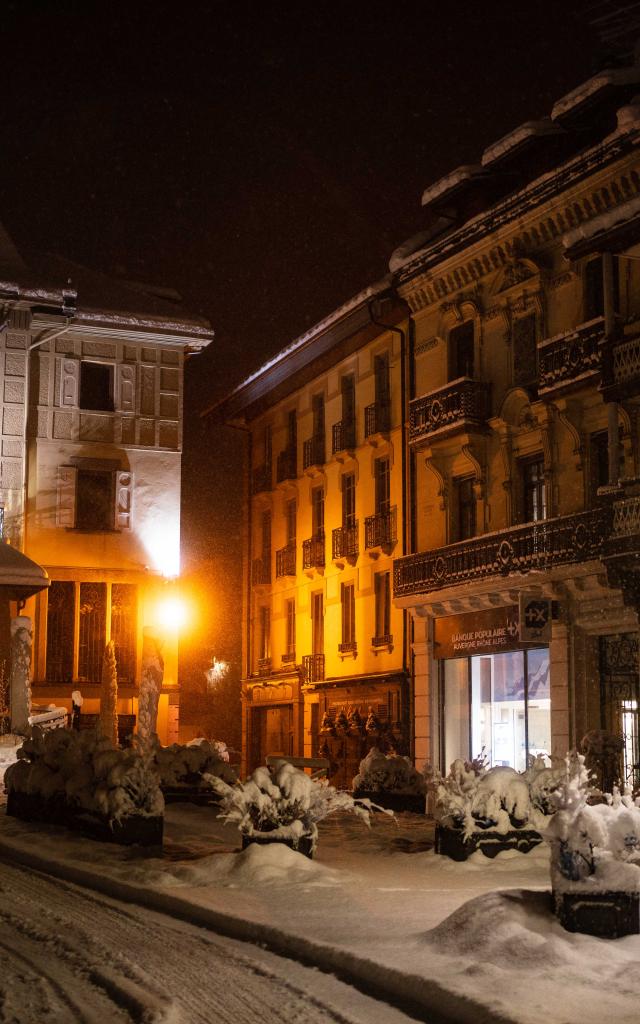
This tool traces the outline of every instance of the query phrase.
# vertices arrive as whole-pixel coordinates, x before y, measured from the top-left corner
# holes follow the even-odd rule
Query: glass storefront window
[[[551,747],[549,663],[547,648],[470,657],[444,661],[444,740],[446,769],[455,758],[466,759],[480,755],[483,750],[491,766],[508,766],[523,772],[527,766],[527,757],[544,756],[548,761]]]

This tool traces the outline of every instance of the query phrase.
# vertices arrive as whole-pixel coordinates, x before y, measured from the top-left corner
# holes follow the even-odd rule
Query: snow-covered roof
[[[379,281],[367,287],[310,328],[264,363],[235,387],[224,399],[205,411],[204,416],[220,406],[226,405],[236,396],[247,390],[250,386],[268,375],[278,366],[313,342],[358,309],[364,306],[372,299],[380,295],[389,289],[391,282],[391,276],[387,275]]]
[[[491,165],[511,154],[533,138],[542,138],[562,133],[562,129],[551,121],[548,117],[541,120],[525,122],[486,148],[482,154],[481,163],[484,168]]]
[[[8,593],[12,599],[23,599],[47,588],[50,584],[50,579],[45,569],[12,546],[0,541],[0,592]]]
[[[640,66],[604,69],[590,79],[578,86],[555,103],[551,112],[551,117],[554,121],[570,115],[576,112],[582,107],[594,100],[598,94],[612,88],[640,83]]]
[[[424,190],[421,201],[422,206],[426,206],[444,198],[458,190],[462,186],[471,181],[485,177],[487,172],[479,165],[462,165],[440,179]]]
[[[640,197],[636,196],[617,207],[606,211],[587,221],[563,235],[562,241],[565,249],[571,249],[577,244],[581,242],[594,239],[599,235],[621,226],[640,216]]]

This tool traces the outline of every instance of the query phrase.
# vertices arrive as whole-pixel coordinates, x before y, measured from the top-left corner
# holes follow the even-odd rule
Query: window
[[[47,629],[45,678],[48,683],[70,683],[75,679],[98,684],[101,679],[102,663],[107,637],[114,641],[118,679],[121,684],[135,684],[137,657],[137,587],[132,584],[93,582],[53,581],[47,595]],[[77,670],[74,678],[74,663]],[[78,611],[76,625],[76,607]]]
[[[58,488],[56,514],[56,524],[62,527],[101,531],[117,529],[126,530],[131,528],[132,516],[133,478],[131,472],[118,470],[116,460],[78,459],[79,465],[62,465],[58,467]]]
[[[297,447],[297,419],[296,410],[295,409],[288,411],[287,424],[287,451],[291,452],[295,455]]]
[[[342,583],[341,588],[342,630],[342,639],[341,650],[354,649],[356,640],[355,625],[355,587],[353,583]]]
[[[377,406],[384,408],[390,406],[389,358],[387,353],[375,356],[374,364],[375,386],[375,401]]]
[[[356,481],[355,474],[352,473],[343,475],[342,480],[342,527],[354,527],[356,520]]]
[[[263,463],[266,472],[270,474],[272,463],[272,430],[270,424],[264,427],[263,442]]]
[[[491,766],[508,766],[524,772],[530,759],[538,755],[549,757],[551,748],[551,702],[548,649],[541,648],[445,660],[443,676],[444,728],[444,762],[449,765],[456,758],[468,759],[479,755],[484,750]]]
[[[601,256],[587,262],[584,271],[584,320],[588,321],[604,315],[603,265]]]
[[[285,603],[286,627],[286,654],[289,656],[295,656],[296,644],[296,624],[295,599],[288,599]]]
[[[472,538],[476,535],[476,500],[473,477],[468,477],[455,481],[457,523],[455,528],[456,540],[460,541]]]
[[[589,445],[590,491],[590,503],[592,507],[597,504],[600,499],[597,492],[600,487],[605,487],[609,482],[609,467],[608,434],[606,430],[590,434]]]
[[[82,529],[104,531],[114,529],[114,476],[112,472],[98,470],[78,469],[77,473],[76,494],[76,508],[75,527]]]
[[[266,566],[270,566],[271,558],[271,512],[267,510],[262,512],[261,527],[262,553],[262,558],[263,562]]]
[[[455,380],[461,377],[474,377],[474,321],[467,321],[453,328],[449,333],[449,380]]]
[[[391,596],[390,587],[390,571],[374,573],[375,617],[375,634],[374,641],[390,641],[390,600]]]
[[[341,382],[342,412],[342,421],[347,426],[352,426],[355,421],[355,379],[353,375],[342,377]]]
[[[324,405],[324,398],[322,394],[313,395],[312,403],[313,419],[313,438],[324,438],[325,428]]]
[[[538,375],[537,366],[537,352],[536,337],[537,331],[535,313],[526,316],[517,318],[513,323],[512,331],[513,353],[513,384],[518,385],[525,385],[535,383]]]
[[[315,537],[321,536],[324,531],[324,490],[321,486],[313,489],[311,493],[312,515],[312,535]]]
[[[287,544],[295,544],[297,531],[297,518],[296,499],[291,499],[286,502],[285,510],[286,524],[286,540]]]
[[[269,660],[271,652],[270,644],[271,636],[271,623],[270,608],[267,606],[261,606],[259,612],[259,656],[260,660]]]
[[[114,369],[112,365],[95,362],[82,361],[80,367],[80,407],[87,410],[114,411],[114,390],[113,386],[114,374]]]
[[[389,511],[390,507],[390,463],[388,458],[383,458],[374,460],[375,500],[375,510],[376,514],[382,514]]]
[[[523,522],[534,522],[546,518],[547,510],[546,489],[543,458],[538,457],[528,460],[522,460],[520,465],[522,484],[522,502]]]
[[[312,594],[311,608],[312,628],[312,654],[323,654],[324,650],[324,602],[322,592],[317,592]]]

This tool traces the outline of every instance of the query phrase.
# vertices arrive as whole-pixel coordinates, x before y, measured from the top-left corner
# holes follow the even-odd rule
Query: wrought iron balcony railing
[[[611,401],[621,400],[631,397],[640,393],[640,335],[616,338],[606,343],[603,347],[602,383],[601,388],[605,401]]]
[[[303,569],[316,568],[323,568],[325,565],[325,536],[323,531],[303,541],[302,547],[303,551]]]
[[[357,653],[357,641],[348,641],[346,642],[342,642],[338,644],[338,649],[339,653],[344,654],[353,653]]]
[[[365,548],[369,549],[377,547],[389,547],[397,542],[397,507],[393,506],[386,511],[366,517],[365,522]]]
[[[286,652],[282,654],[281,659],[283,664],[288,664],[295,663],[296,658],[296,654],[295,649]]]
[[[296,547],[295,542],[290,542],[284,547],[276,551],[276,578],[296,575]]]
[[[365,438],[368,438],[377,433],[388,433],[390,426],[390,403],[385,403],[377,402],[365,407]]]
[[[372,647],[376,648],[386,646],[391,646],[393,642],[393,634],[381,634],[371,638],[371,643]]]
[[[332,559],[349,558],[357,558],[359,551],[358,537],[359,527],[357,521],[350,525],[335,528],[332,533]]]
[[[257,494],[264,491],[271,490],[271,483],[272,471],[271,464],[267,464],[253,468],[251,483],[252,487],[252,494]]]
[[[254,559],[252,563],[252,584],[255,586],[271,584],[271,561],[270,557],[263,557]]]
[[[414,444],[437,434],[447,433],[458,430],[483,427],[490,412],[490,385],[465,377],[454,381],[425,395],[411,401],[409,415],[409,441]]]
[[[325,440],[323,435],[318,435],[310,438],[305,441],[303,447],[303,469],[305,470],[315,465],[324,465],[325,461]]]
[[[332,430],[332,453],[334,454],[355,448],[355,441],[356,431],[355,422],[351,420],[343,420],[334,424]]]
[[[260,676],[265,676],[270,675],[272,665],[270,656],[266,658],[259,658],[257,662],[257,671]]]
[[[297,454],[295,448],[286,449],[279,453],[277,457],[276,476],[277,484],[292,479],[296,479],[297,475]]]
[[[400,558],[394,562],[394,594],[396,598],[436,590],[487,577],[544,569],[567,563],[587,561],[599,557],[611,528],[611,510],[605,506],[585,512],[534,522],[491,533],[436,549]]]
[[[302,669],[305,680],[309,683],[323,681],[325,677],[325,658],[324,654],[311,654],[303,656],[302,661]]]
[[[601,317],[574,330],[538,343],[539,381],[539,395],[547,395],[551,392],[580,385],[601,371],[602,367],[601,343],[603,339],[604,322]]]

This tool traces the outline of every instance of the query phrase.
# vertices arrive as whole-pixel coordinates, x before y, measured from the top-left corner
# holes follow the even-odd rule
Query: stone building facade
[[[45,568],[51,580],[50,588],[28,602],[26,611],[34,621],[33,694],[35,702],[70,705],[71,691],[79,688],[85,698],[83,713],[97,713],[102,657],[106,641],[115,640],[119,682],[119,713],[136,715],[144,630],[154,632],[162,641],[165,669],[159,716],[159,734],[164,741],[177,739],[179,720],[176,631],[158,620],[180,570],[180,474],[183,404],[183,367],[186,356],[208,344],[213,334],[206,324],[184,319],[168,297],[113,282],[77,267],[33,255],[27,266],[4,234],[0,255],[0,349],[2,385],[2,422],[0,488],[4,538]]]
[[[394,252],[383,287],[385,300],[396,312],[396,331],[351,335],[354,352],[331,344],[335,330],[371,303],[358,297],[244,383],[222,406],[223,414],[249,428],[252,446],[247,571],[244,725],[249,768],[270,752],[319,753],[324,727],[340,742],[349,737],[349,705],[382,705],[382,698],[354,699],[356,676],[369,688],[375,665],[403,682],[397,693],[408,695],[409,748],[418,766],[486,754],[491,762],[523,769],[533,755],[560,756],[595,730],[619,737],[621,777],[640,783],[638,620],[640,543],[640,69],[635,65],[604,70],[556,102],[548,117],[524,124],[486,148],[477,165],[460,167],[424,191],[424,230]],[[375,506],[375,462],[390,451],[399,541],[371,560],[361,522]],[[390,352],[391,431],[372,444],[361,417],[372,399],[377,347]],[[393,645],[387,652],[368,642],[375,613],[375,575],[393,562]],[[358,555],[338,559],[327,543],[344,517],[344,481],[353,470],[357,481]],[[335,448],[335,433],[350,406],[341,382],[352,372],[355,380],[356,438],[347,453]],[[312,509],[317,488],[325,495],[326,565],[306,564],[321,521]],[[343,588],[355,581],[357,658],[345,648]],[[325,618],[323,646],[313,640],[314,592],[321,591]],[[323,655],[324,679],[314,678],[316,650]],[[405,742],[405,702],[401,695],[400,731]],[[289,608],[295,608],[295,631],[287,631]],[[294,537],[295,561],[285,562]],[[395,643],[402,623],[407,643]]]
[[[270,755],[329,757],[334,782],[348,787],[364,753],[375,742],[409,750],[409,694],[407,678],[406,615],[392,604],[392,559],[403,550],[405,448],[401,421],[406,341],[405,310],[386,293],[385,283],[363,293],[297,340],[238,387],[213,413],[249,431],[249,462],[246,502],[247,511],[243,679],[243,766],[250,771]]]
[[[478,166],[458,169],[425,191],[422,203],[435,224],[450,217],[447,229],[407,255],[406,249],[394,258],[394,283],[411,310],[415,341],[411,357],[415,387],[407,412],[415,507],[411,554],[394,562],[394,601],[413,616],[415,758],[446,766],[456,757],[476,756],[484,749],[491,762],[523,769],[534,754],[561,756],[591,731],[600,729],[623,738],[620,773],[637,784],[640,780],[637,550],[640,539],[638,400],[640,395],[640,141],[639,68],[605,71],[558,101],[546,120],[527,123],[486,149]]]

